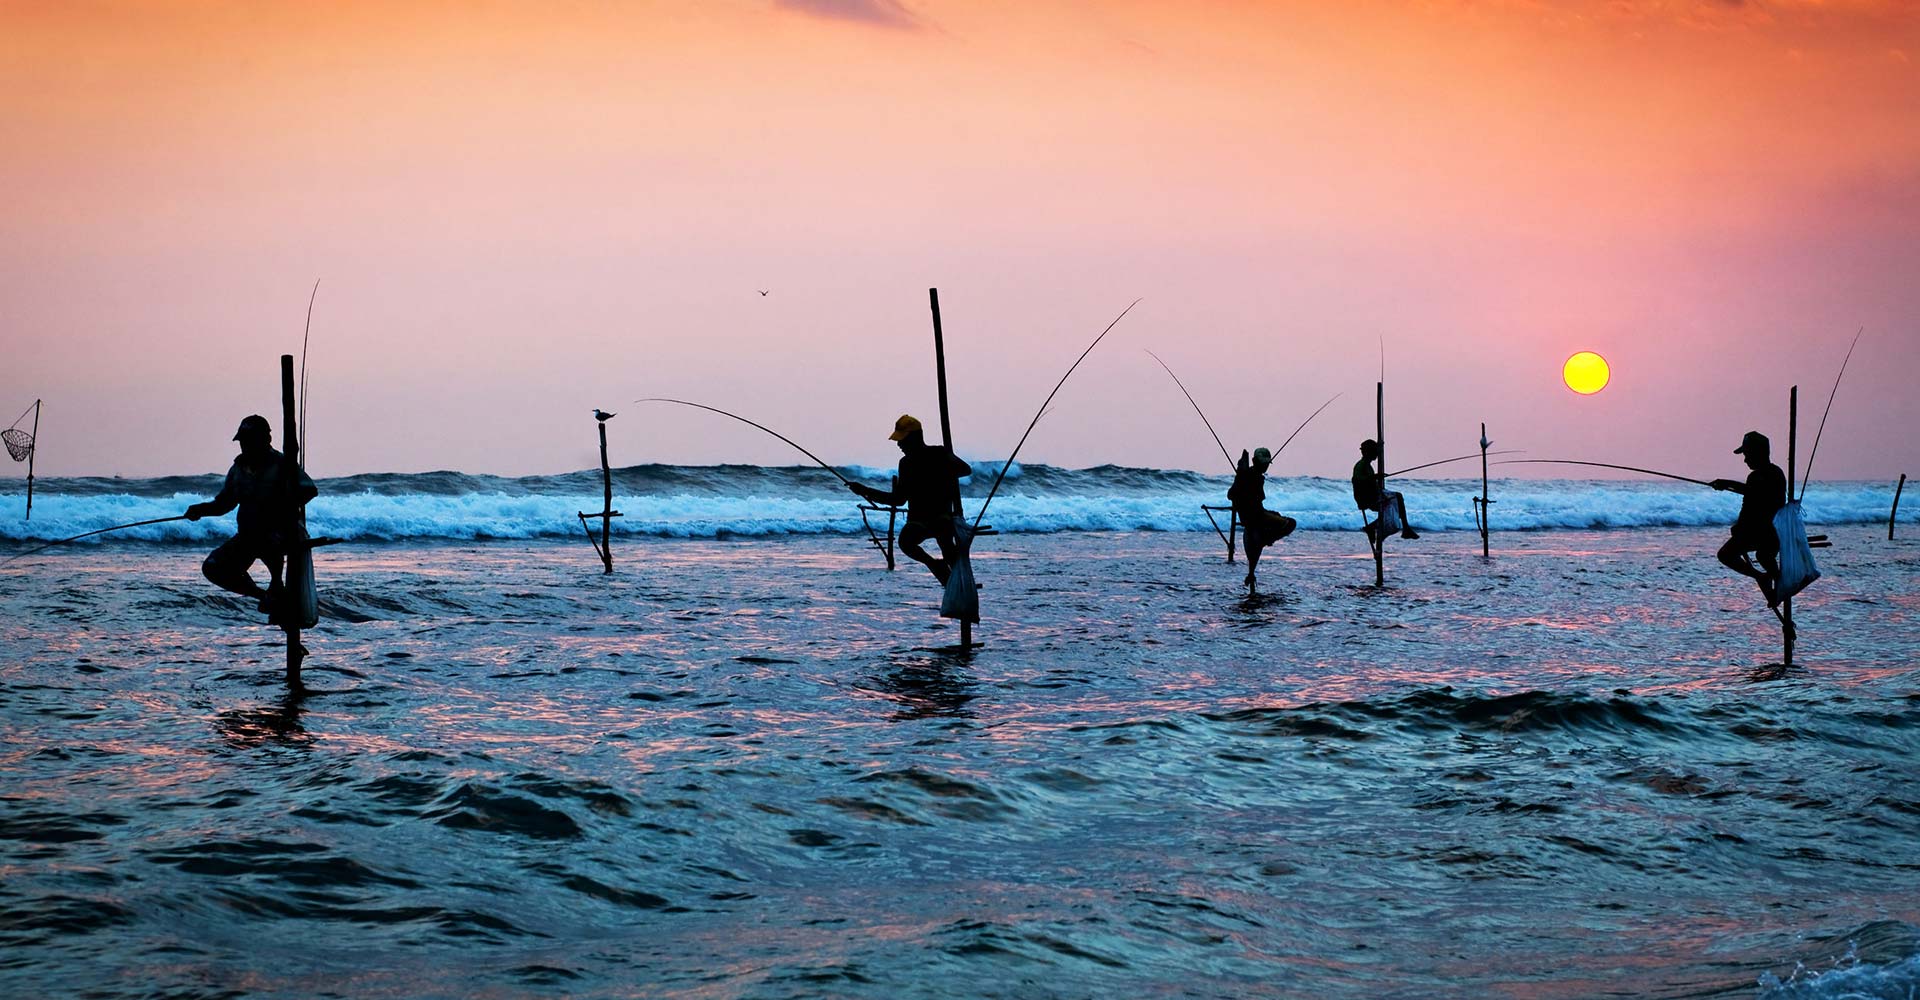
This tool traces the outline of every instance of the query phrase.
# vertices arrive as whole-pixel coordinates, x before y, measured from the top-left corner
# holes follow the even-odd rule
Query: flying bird
[[[603,411],[596,407],[593,411],[596,420],[603,422],[616,416],[618,414]]]
[[[759,295],[763,297],[767,296],[769,294],[769,290],[757,290]]]

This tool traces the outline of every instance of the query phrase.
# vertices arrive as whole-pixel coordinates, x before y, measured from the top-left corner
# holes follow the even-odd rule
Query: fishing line
[[[1136,299],[1113,320],[1088,346],[1068,369],[1046,398],[1026,430],[1022,435],[1008,459],[1001,467],[974,520],[973,529],[977,531],[987,508],[1005,477],[1007,469],[1012,466],[1020,449],[1060,389],[1078,366],[1131,309],[1142,300]]]
[[[1598,467],[1638,473],[1678,480],[1712,488],[1712,482],[1660,471],[1615,464],[1572,460],[1537,460],[1508,460],[1492,464],[1561,464]]]
[[[1805,475],[1801,483],[1800,498],[1804,498],[1806,490],[1811,481],[1811,474],[1822,432],[1848,363],[1860,337],[1864,332],[1864,327],[1861,327],[1852,342],[1836,377],[1835,382],[1818,428],[1813,446],[1810,452]]]
[[[837,478],[844,484],[849,486],[854,485],[844,475],[808,450],[784,435],[766,426],[734,413],[703,404],[679,399],[662,397],[636,399],[634,403],[663,402],[687,406],[712,412],[752,426],[779,439],[800,452]]]
[[[47,543],[8,557],[0,563],[10,562],[16,559],[94,535],[131,528],[189,519],[185,514],[172,516],[140,521],[93,530]]]
[[[1476,452],[1471,454],[1429,462],[1386,474],[1388,478],[1444,464],[1481,457],[1482,452]],[[1495,455],[1525,453],[1523,449],[1510,449],[1484,453],[1488,455]]]
[[[1197,402],[1169,366],[1156,354],[1150,350],[1145,351],[1160,365],[1175,382],[1200,417],[1219,447],[1230,468],[1238,470],[1229,452]]]

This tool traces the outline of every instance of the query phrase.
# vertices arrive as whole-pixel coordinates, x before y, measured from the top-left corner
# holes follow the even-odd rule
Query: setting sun
[[[1563,365],[1563,378],[1566,385],[1575,392],[1584,395],[1590,395],[1599,392],[1610,382],[1610,368],[1605,359],[1595,352],[1582,351],[1572,355]]]

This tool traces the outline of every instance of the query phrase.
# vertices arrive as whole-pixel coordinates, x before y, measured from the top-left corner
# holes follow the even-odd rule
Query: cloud
[[[917,30],[923,26],[921,19],[897,0],[774,0],[774,7],[814,17],[857,22],[880,27],[905,30]]]

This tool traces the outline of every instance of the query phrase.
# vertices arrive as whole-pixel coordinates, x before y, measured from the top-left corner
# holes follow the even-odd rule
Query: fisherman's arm
[[[1716,479],[1710,484],[1712,488],[1718,491],[1731,492],[1744,496],[1747,492],[1746,484],[1734,480],[1724,479]]]
[[[847,484],[850,491],[874,504],[888,506],[904,505],[907,493],[899,487],[904,475],[895,475],[892,490],[883,490],[853,481]],[[902,463],[902,470],[904,474],[904,463]]]
[[[235,474],[230,470],[220,492],[211,500],[189,506],[184,515],[189,521],[197,521],[204,517],[215,517],[224,515],[234,510],[238,503],[238,490],[234,482]]]

